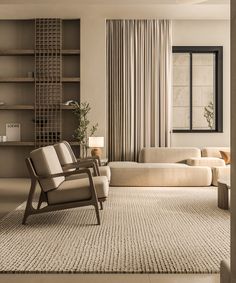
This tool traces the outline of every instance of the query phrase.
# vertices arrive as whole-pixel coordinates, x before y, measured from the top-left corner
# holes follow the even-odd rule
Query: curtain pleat
[[[171,34],[171,22],[166,20],[107,20],[107,82],[108,104],[108,156],[110,161],[131,160],[137,161],[139,152],[142,147],[169,146],[170,122],[171,86],[171,55],[172,51]]]

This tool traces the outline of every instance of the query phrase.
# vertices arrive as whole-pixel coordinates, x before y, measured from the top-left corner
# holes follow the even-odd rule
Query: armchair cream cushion
[[[89,188],[89,179],[87,178],[84,178],[80,179],[65,180],[58,188],[57,190],[53,190],[47,193],[48,199],[49,204],[54,204],[68,202],[84,200],[90,199],[91,197],[91,192]],[[108,197],[109,186],[107,178],[102,176],[97,176],[99,177],[93,177],[93,180],[97,197],[98,199],[102,199]]]
[[[64,142],[60,142],[60,143],[54,145],[54,147],[56,151],[58,158],[60,162],[60,163],[62,166],[68,164],[73,163],[75,162],[72,156],[70,151],[67,146]]]
[[[57,154],[53,146],[48,146],[40,148],[34,150],[30,153],[30,157],[33,163],[37,175],[49,175],[53,174],[62,173],[63,171],[60,163],[58,159]],[[65,179],[64,175],[63,177],[58,177],[46,179],[42,179],[40,180],[40,184],[42,188],[45,192],[52,190],[60,186],[60,185]]]
[[[59,143],[54,145],[54,147],[58,156],[60,162],[62,166],[72,163],[76,163],[77,161],[77,160],[69,143],[65,141]],[[99,171],[101,176],[105,176],[109,179],[107,180],[110,181],[111,175],[110,168],[107,166],[99,166]],[[72,179],[88,177],[86,175],[82,174],[78,175],[73,175],[65,179]],[[69,169],[66,171],[72,171],[75,169]],[[91,173],[94,174],[93,169],[91,169]]]

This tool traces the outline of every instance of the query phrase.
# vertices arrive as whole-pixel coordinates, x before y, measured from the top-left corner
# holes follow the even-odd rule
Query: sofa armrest
[[[206,166],[211,168],[216,167],[225,167],[225,161],[223,159],[212,157],[203,157],[199,158],[193,158],[187,159],[187,165],[192,166]]]
[[[212,168],[212,185],[217,186],[218,186],[218,180],[221,179],[230,180],[230,165],[228,165],[224,167],[221,166]]]

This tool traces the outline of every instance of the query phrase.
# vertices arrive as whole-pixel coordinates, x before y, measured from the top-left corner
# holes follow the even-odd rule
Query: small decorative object
[[[28,78],[33,78],[34,76],[34,72],[28,72]]]
[[[7,136],[2,136],[2,142],[7,142]]]
[[[78,102],[74,100],[71,100],[67,101],[62,104],[66,105],[70,106],[68,105],[73,105],[77,103],[78,105]]]
[[[91,153],[92,156],[97,156],[101,158],[102,154],[102,152],[101,148],[105,147],[104,146],[104,137],[89,137],[89,147],[92,148]]]
[[[6,126],[6,137],[8,141],[20,141],[21,139],[21,125],[18,123],[7,123]]]
[[[204,117],[206,118],[208,125],[209,128],[212,129],[213,129],[214,119],[214,107],[213,102],[211,102],[206,106],[204,108]]]
[[[91,108],[88,102],[79,103],[75,101],[73,101],[70,105],[74,106],[73,112],[76,117],[77,117],[78,121],[78,125],[77,129],[75,129],[73,137],[77,140],[80,146],[80,154],[82,158],[87,157],[88,143],[88,137],[92,137],[95,133],[98,127],[98,123],[95,124],[90,127],[90,122],[88,119],[88,115],[91,109]]]

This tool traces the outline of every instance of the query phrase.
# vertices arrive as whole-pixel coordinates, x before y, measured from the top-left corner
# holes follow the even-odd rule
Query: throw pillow
[[[224,160],[226,165],[229,164],[230,164],[231,161],[230,152],[220,151],[221,155]]]

